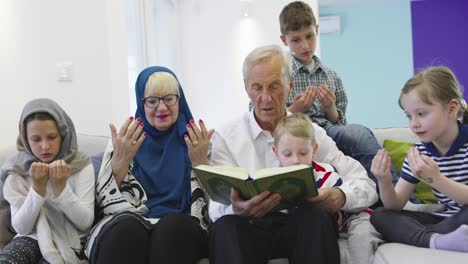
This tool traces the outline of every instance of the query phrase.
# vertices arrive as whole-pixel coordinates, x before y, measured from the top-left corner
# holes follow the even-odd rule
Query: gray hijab
[[[16,142],[18,153],[7,160],[0,170],[0,181],[3,182],[8,174],[13,172],[22,176],[29,176],[29,169],[32,163],[40,160],[33,155],[28,142],[26,132],[26,120],[31,114],[38,113],[46,113],[53,117],[55,121],[62,138],[60,150],[55,160],[64,160],[67,164],[71,166],[71,173],[74,174],[90,164],[90,158],[83,153],[78,151],[77,137],[73,122],[63,109],[53,100],[45,98],[40,98],[28,102],[24,107],[20,118],[19,127],[19,135]]]

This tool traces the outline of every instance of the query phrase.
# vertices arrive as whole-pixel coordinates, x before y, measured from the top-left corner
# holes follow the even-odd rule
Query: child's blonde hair
[[[449,68],[442,66],[438,66],[436,67],[429,67],[419,72],[407,81],[401,91],[399,99],[399,106],[403,109],[401,102],[403,96],[415,89],[417,89],[422,101],[427,104],[432,105],[433,103],[432,99],[442,104],[446,104],[454,99],[458,101],[460,106],[459,117],[463,117],[463,123],[468,123],[468,114],[466,102],[463,98],[462,89],[454,74]]]
[[[167,72],[155,72],[149,77],[146,83],[145,90],[145,94],[150,89],[152,88],[157,91],[160,91],[172,93],[180,96],[179,91],[179,84],[176,78],[171,74]]]
[[[316,146],[315,135],[315,131],[310,120],[307,116],[302,113],[294,113],[294,114],[286,116],[279,121],[273,134],[274,140],[274,144],[276,147],[282,136],[287,133],[295,137],[303,138],[309,140],[312,146]]]

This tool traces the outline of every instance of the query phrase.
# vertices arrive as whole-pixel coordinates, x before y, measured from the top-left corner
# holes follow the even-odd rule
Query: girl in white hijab
[[[9,159],[3,166],[0,172],[0,181],[4,182],[3,193],[4,199],[10,204],[11,214],[11,225],[18,235],[5,247],[0,255],[0,263],[19,263],[86,263],[82,247],[82,242],[93,222],[94,216],[94,192],[95,180],[92,165],[89,158],[77,150],[77,139],[74,126],[70,118],[57,103],[49,99],[35,99],[26,104],[21,115],[19,126],[19,136],[17,142],[18,153]]]

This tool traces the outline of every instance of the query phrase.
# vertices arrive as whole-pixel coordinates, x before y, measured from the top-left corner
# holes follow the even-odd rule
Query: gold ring
[[[193,142],[192,140],[192,145],[196,146],[198,144],[198,140],[194,140]]]

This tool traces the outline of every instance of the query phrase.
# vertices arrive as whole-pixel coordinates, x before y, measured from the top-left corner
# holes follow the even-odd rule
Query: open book
[[[233,188],[237,190],[242,198],[247,200],[257,195],[266,190],[272,193],[280,193],[282,198],[280,203],[273,210],[275,211],[290,208],[298,205],[303,202],[305,197],[318,195],[313,166],[303,165],[297,165],[285,167],[268,168],[255,171],[250,174],[246,168],[234,167],[222,167],[202,165],[193,168],[194,172],[212,200],[228,205],[231,204],[230,193],[230,189]]]

